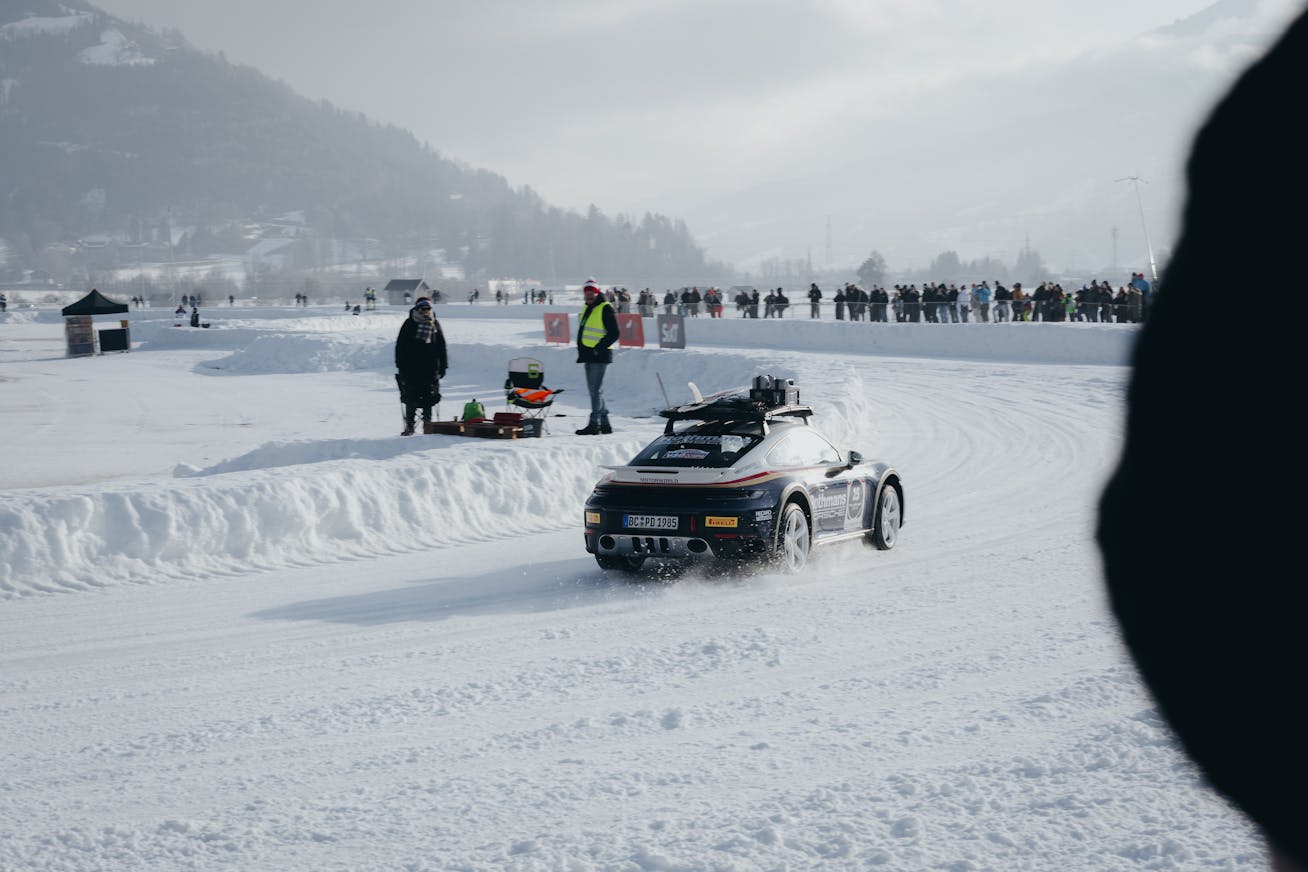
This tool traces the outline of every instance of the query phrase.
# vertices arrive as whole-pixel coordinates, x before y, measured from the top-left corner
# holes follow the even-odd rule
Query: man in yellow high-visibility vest
[[[617,341],[620,335],[614,308],[604,297],[594,278],[586,280],[583,290],[585,307],[580,319],[577,340],[578,355],[577,362],[583,364],[591,405],[590,419],[587,426],[576,431],[577,435],[607,434],[612,432],[602,390],[602,384],[607,366],[612,360],[611,346]]]

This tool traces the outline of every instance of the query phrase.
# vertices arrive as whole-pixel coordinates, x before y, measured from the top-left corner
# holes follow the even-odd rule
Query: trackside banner
[[[622,346],[633,347],[643,347],[645,343],[642,315],[630,313],[624,313],[616,315],[620,334],[618,344]]]
[[[569,323],[569,315],[565,313],[544,313],[545,340],[549,343],[557,342],[567,345],[572,341]]]
[[[657,326],[659,338],[659,347],[685,349],[684,316],[662,314],[657,316]]]

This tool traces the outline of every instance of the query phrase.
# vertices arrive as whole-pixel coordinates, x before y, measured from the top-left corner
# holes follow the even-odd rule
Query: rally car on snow
[[[667,409],[659,413],[667,420],[664,431],[625,466],[609,467],[585,503],[585,545],[602,569],[637,571],[649,560],[761,559],[775,562],[786,573],[804,568],[814,547],[861,538],[882,551],[894,547],[904,520],[904,487],[899,473],[886,462],[866,460],[858,451],[839,451],[810,421],[813,409],[800,403],[792,380],[759,376],[750,391]]]

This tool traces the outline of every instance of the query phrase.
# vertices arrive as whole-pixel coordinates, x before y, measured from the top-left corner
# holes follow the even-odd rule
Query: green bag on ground
[[[464,404],[462,419],[465,421],[485,418],[485,413],[483,405],[475,398],[471,401]]]

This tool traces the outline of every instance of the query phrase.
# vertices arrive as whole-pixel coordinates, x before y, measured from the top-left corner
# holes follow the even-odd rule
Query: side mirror
[[[861,464],[864,459],[860,452],[852,450],[848,451],[848,462],[851,467]]]

